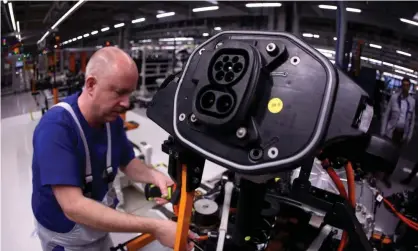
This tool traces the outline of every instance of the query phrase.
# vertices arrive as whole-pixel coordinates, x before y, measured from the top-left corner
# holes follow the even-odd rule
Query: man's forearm
[[[156,170],[151,167],[148,166],[138,159],[134,158],[127,166],[121,169],[130,179],[136,182],[149,183],[154,183],[154,177]]]
[[[131,232],[154,233],[159,221],[158,219],[145,218],[133,215],[119,212],[111,208],[105,206],[89,198],[82,198],[77,201],[76,204],[71,207],[71,211],[65,212],[66,216],[74,222],[85,225],[98,230],[109,232]]]

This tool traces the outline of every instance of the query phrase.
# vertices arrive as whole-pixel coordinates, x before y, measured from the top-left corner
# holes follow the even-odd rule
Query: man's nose
[[[125,95],[125,97],[123,97],[120,103],[120,105],[126,109],[128,109],[130,105],[130,101],[129,97],[130,97],[129,95]]]

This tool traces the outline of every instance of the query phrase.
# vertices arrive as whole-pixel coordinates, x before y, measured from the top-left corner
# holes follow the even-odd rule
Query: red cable
[[[386,199],[384,198],[383,200],[386,205],[388,205],[393,212],[407,225],[413,229],[417,231],[418,231],[418,223],[415,222],[409,219],[397,211],[393,205]]]

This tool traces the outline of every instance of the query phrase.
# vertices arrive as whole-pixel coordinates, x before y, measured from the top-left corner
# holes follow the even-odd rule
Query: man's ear
[[[91,76],[89,76],[85,81],[85,89],[89,95],[92,95],[93,92],[96,87],[97,81],[95,77]]]

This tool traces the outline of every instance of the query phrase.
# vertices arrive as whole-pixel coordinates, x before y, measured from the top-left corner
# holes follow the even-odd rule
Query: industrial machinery
[[[189,229],[201,235],[196,241],[196,249],[207,251],[234,250],[374,250],[369,239],[373,220],[364,209],[356,212],[355,179],[365,179],[364,174],[376,166],[380,169],[389,168],[396,164],[399,155],[396,147],[384,139],[367,133],[373,116],[373,109],[366,93],[320,53],[300,39],[287,33],[239,31],[222,32],[206,41],[193,52],[179,78],[171,77],[163,84],[147,110],[147,116],[171,135],[162,145],[162,150],[169,155],[168,172],[176,183],[176,188],[170,198],[178,225],[174,251],[186,250]],[[196,195],[195,191],[200,185],[206,159],[229,169],[216,186],[204,194]],[[321,186],[313,186],[309,180],[315,160],[323,171],[327,173],[340,195],[327,191]],[[334,169],[341,168],[346,170],[348,193]],[[373,201],[386,201],[377,190],[371,187]],[[135,250],[143,245],[137,242],[127,250]],[[298,176],[292,180],[293,170],[298,169]],[[341,235],[336,229],[344,230]]]

